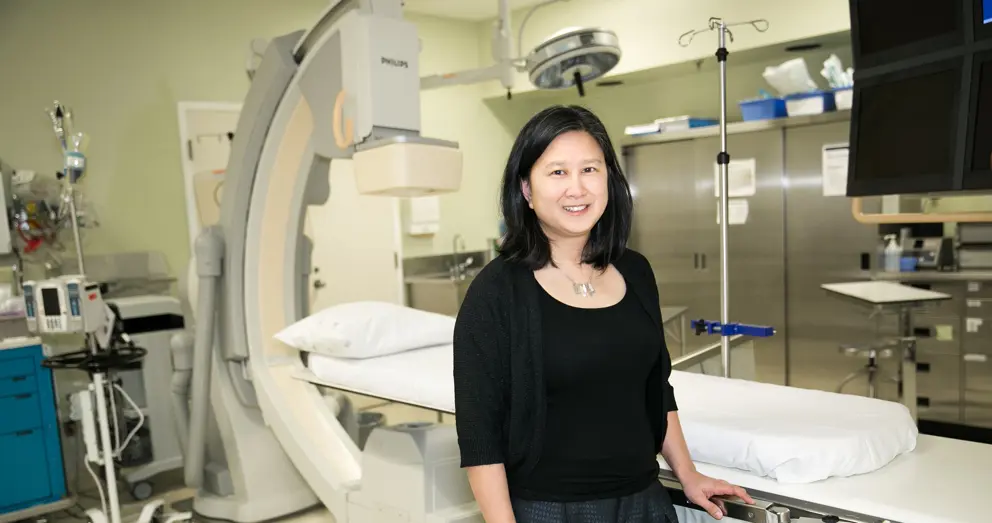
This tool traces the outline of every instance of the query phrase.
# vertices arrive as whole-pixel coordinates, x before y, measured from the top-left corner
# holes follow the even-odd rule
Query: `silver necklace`
[[[561,271],[564,276],[569,279],[573,286],[573,292],[578,295],[585,297],[592,297],[595,293],[595,289],[591,281],[586,282],[582,283],[577,282],[565,273]]]

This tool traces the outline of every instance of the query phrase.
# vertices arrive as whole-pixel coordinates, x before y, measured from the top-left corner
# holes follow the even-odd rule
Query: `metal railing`
[[[720,341],[714,343],[672,360],[672,369],[684,371],[701,364],[713,358],[717,358],[721,357],[722,342]],[[743,335],[736,335],[729,337],[729,346],[730,350],[742,346],[753,343],[752,339]]]

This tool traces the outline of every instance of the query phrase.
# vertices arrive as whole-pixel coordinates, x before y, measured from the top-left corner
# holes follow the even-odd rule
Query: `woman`
[[[742,489],[697,473],[690,458],[679,422],[674,392],[668,381],[672,366],[662,330],[659,296],[652,268],[642,255],[626,248],[632,217],[632,196],[602,122],[584,108],[555,106],[536,114],[522,129],[512,148],[502,181],[501,203],[506,229],[499,255],[477,275],[466,295],[456,323],[454,341],[456,420],[462,463],[487,523],[617,523],[678,522],[666,490],[659,484],[657,454],[661,453],[680,481],[688,498],[718,519],[722,512],[709,498],[717,494],[735,495],[752,502]]]

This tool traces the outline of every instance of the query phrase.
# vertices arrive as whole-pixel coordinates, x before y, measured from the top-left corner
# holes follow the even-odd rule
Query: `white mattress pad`
[[[448,413],[454,413],[453,350],[451,344],[408,351],[392,355],[363,359],[345,359],[310,353],[307,367],[317,380],[304,376],[300,377],[334,388]]]
[[[895,402],[676,371],[670,377],[679,407],[680,419],[693,460],[774,479],[781,483],[808,483],[831,477],[843,477],[867,473],[881,468],[897,456],[915,449],[918,431],[905,406]],[[310,353],[308,367],[311,374],[297,376],[330,387],[449,413],[454,413],[452,346],[445,345],[368,359],[343,359]]]
[[[918,430],[906,407],[899,403],[871,398],[676,371],[670,377],[679,407],[679,416],[693,461],[741,470],[787,483],[809,483],[832,477],[846,477],[878,470],[900,455],[912,451],[916,446]]]

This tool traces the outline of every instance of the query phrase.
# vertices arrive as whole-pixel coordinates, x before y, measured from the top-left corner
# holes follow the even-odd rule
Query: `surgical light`
[[[526,65],[531,83],[541,89],[562,89],[574,86],[578,88],[580,95],[584,94],[583,84],[604,75],[616,66],[621,56],[618,38],[613,31],[600,28],[566,28],[552,35],[534,49],[526,58]]]
[[[584,84],[605,75],[618,64],[622,54],[616,33],[608,29],[597,27],[568,27],[549,36],[524,56],[522,56],[522,35],[527,22],[537,9],[563,0],[545,0],[532,7],[523,18],[517,33],[516,48],[511,40],[510,14],[508,0],[499,0],[499,16],[493,41],[494,57],[498,63],[486,68],[428,76],[421,78],[421,89],[429,89],[452,85],[467,84],[498,79],[507,90],[509,98],[514,82],[514,72],[526,73],[533,85],[539,89],[553,90],[577,87],[580,96],[585,96]]]

